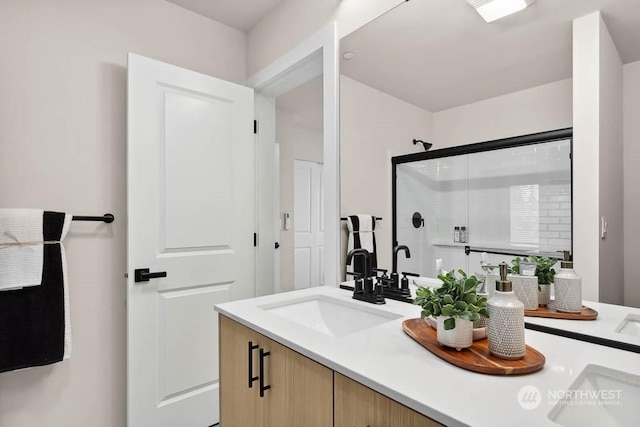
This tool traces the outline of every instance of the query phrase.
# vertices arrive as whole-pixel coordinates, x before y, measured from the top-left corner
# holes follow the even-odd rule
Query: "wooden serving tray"
[[[546,307],[539,307],[538,310],[524,310],[525,316],[562,319],[575,320],[595,320],[599,313],[595,310],[585,306],[582,307],[582,311],[579,313],[558,312],[555,308],[554,300]]]
[[[439,344],[436,337],[436,331],[432,328],[421,318],[405,320],[402,325],[405,333],[434,354],[447,362],[464,369],[480,373],[492,375],[515,375],[526,374],[538,371],[544,366],[545,358],[541,353],[527,345],[524,358],[517,360],[507,360],[498,358],[490,354],[488,347],[488,340],[475,341],[471,347],[460,351]]]

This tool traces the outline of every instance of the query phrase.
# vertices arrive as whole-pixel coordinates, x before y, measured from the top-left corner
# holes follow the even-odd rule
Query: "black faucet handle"
[[[420,277],[420,275],[415,273],[407,272],[402,272],[401,274],[405,276],[418,277]]]
[[[386,275],[388,271],[387,269],[376,268],[372,268],[372,271],[377,273],[381,273],[384,275],[381,277],[386,277]]]

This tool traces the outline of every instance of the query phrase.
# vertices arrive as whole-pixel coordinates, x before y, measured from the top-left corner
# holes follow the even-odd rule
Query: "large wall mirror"
[[[574,119],[573,20],[599,10],[617,49],[624,74],[624,117],[629,118],[640,115],[640,10],[637,2],[630,0],[537,0],[533,7],[488,25],[465,1],[441,0],[413,0],[402,4],[340,41],[341,215],[366,214],[382,218],[376,225],[377,266],[391,269],[393,244],[392,157],[425,153],[425,145],[412,143],[414,139],[432,143],[429,152],[483,142],[572,128],[576,131]],[[411,169],[408,163],[398,170],[408,186],[449,185],[451,200],[459,183],[479,191],[466,192],[469,198],[489,197],[476,180],[478,174],[491,170],[496,180],[519,162],[512,160],[510,164],[489,151],[480,162],[472,167],[461,167],[471,159],[429,160],[422,166]],[[468,201],[455,211],[468,221],[451,219],[440,222],[443,247],[422,247],[416,242],[404,242],[399,224],[397,241],[408,245],[414,255],[404,267],[433,278],[438,250],[452,252],[454,225],[468,226],[470,239],[478,238],[478,248],[502,246],[506,240],[481,234],[492,229],[479,224],[487,218],[471,218],[468,211],[477,208]],[[628,260],[632,244],[626,244],[625,280],[611,281],[595,298],[608,303],[640,307],[640,287],[634,285],[640,278]],[[625,185],[640,180],[626,153],[635,152],[640,132],[634,120],[626,120],[624,125]],[[640,214],[638,191],[629,186],[622,192],[619,188],[599,189],[616,199],[627,220]],[[538,226],[538,252],[553,252],[566,249],[571,230],[543,230]],[[640,231],[632,224],[610,220],[608,242],[623,247],[622,240],[640,239]],[[573,227],[587,227],[589,235],[599,236],[599,212],[584,221],[585,208],[574,203]],[[515,204],[508,215],[517,218],[517,205],[526,203],[525,185],[532,191],[536,183],[523,184],[520,193],[492,204],[489,200],[481,213],[491,215],[490,209],[507,202]],[[495,231],[511,242],[514,237],[522,245],[535,245],[532,229],[525,226],[522,218],[520,234],[510,227]],[[447,166],[461,175],[436,184],[430,170]],[[448,268],[463,267],[473,272],[479,261],[460,253],[460,261],[452,260]],[[564,170],[554,170],[556,165],[545,164],[547,177],[566,178],[566,156]],[[347,249],[347,227],[342,226],[342,267]],[[534,154],[529,172],[523,167],[518,173],[531,176],[540,160]],[[436,218],[425,205],[421,212],[426,226]],[[564,146],[560,139],[554,149],[567,153],[570,144],[565,138]],[[580,153],[586,157],[609,155],[602,146],[600,152]],[[531,145],[512,150],[512,156],[522,155]],[[624,235],[612,233],[612,225],[624,230]],[[547,231],[557,232],[558,240],[550,244],[551,235]],[[545,184],[538,182],[538,204]],[[600,274],[609,267],[600,258]],[[582,177],[590,172],[581,167]],[[417,238],[415,232],[405,239]],[[542,214],[538,205],[538,222]]]

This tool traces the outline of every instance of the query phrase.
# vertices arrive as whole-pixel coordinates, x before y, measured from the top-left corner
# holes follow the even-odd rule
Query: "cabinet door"
[[[265,379],[270,387],[265,393],[265,427],[333,427],[333,371],[304,356],[265,337],[264,342],[264,347],[270,354],[265,362]]]
[[[334,373],[334,395],[335,427],[433,427],[442,425],[386,397],[340,374]]]
[[[250,373],[254,378],[259,376],[259,350],[257,346],[262,345],[263,336],[256,332],[224,316],[219,315],[220,369],[220,412],[221,426],[230,427],[238,426],[255,427],[263,426],[264,399],[259,398],[259,381],[254,381],[249,389]],[[249,365],[249,346],[250,342],[256,346],[251,352],[252,365]]]

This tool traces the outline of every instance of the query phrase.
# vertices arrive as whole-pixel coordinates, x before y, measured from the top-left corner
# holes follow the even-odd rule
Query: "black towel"
[[[367,215],[349,215],[347,221],[347,225],[350,232],[348,243],[348,251],[355,249],[363,248],[369,251],[370,257],[371,268],[377,268],[377,254],[375,232],[376,221],[375,216]],[[356,255],[353,259],[353,270],[348,265],[346,270],[363,275],[368,272],[364,272],[364,257]]]
[[[44,259],[42,285],[15,290],[0,292],[0,372],[54,363],[63,360],[64,352],[65,322],[64,285],[61,245],[57,243],[44,245]],[[43,215],[43,241],[59,241],[62,236],[65,214],[45,211]]]

